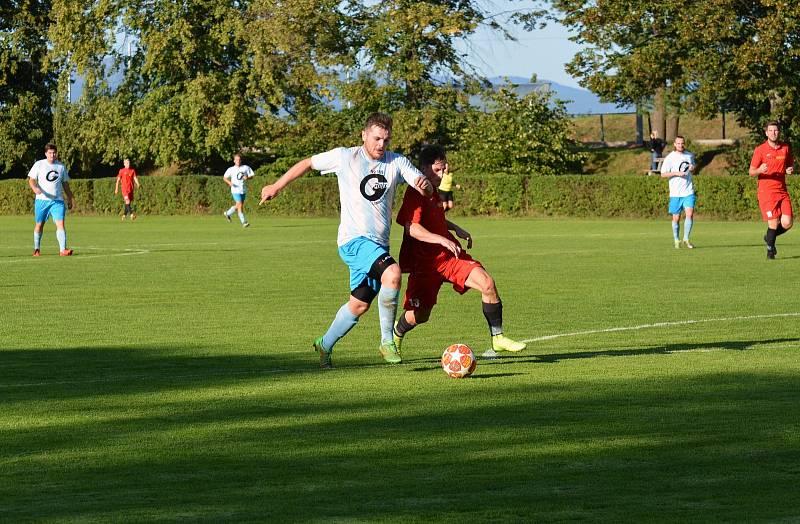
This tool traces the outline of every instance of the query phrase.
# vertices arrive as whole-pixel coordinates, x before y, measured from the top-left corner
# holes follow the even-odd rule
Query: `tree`
[[[0,7],[0,173],[22,174],[43,151],[45,143],[52,139],[51,90],[55,84],[55,74],[48,66],[46,59],[47,51],[47,30],[50,23],[49,13],[50,1],[21,0],[2,3]]]

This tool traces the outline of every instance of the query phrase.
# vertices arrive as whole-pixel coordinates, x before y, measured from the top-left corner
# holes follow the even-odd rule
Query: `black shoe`
[[[768,249],[767,252],[767,259],[774,260],[776,256],[776,251],[773,249]]]

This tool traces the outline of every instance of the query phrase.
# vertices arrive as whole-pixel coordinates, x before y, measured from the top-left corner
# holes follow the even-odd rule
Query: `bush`
[[[566,175],[551,177],[499,174],[464,177],[458,187],[454,187],[455,206],[452,216],[556,216],[646,218],[665,216],[668,196],[667,181],[657,177]],[[136,191],[135,207],[139,213],[165,215],[210,214],[221,212],[231,206],[230,190],[218,176],[178,176],[172,177],[140,177],[142,187]],[[260,187],[275,180],[260,175],[249,183],[250,192],[246,205],[249,213],[273,216],[337,216],[339,212],[339,197],[336,178],[332,177],[305,177],[288,186],[278,197],[261,207],[257,206]],[[759,217],[755,180],[749,177],[707,177],[697,176],[695,182],[698,198],[697,214],[705,218],[728,219],[755,219]],[[70,182],[75,198],[74,214],[116,214],[122,210],[122,198],[113,193],[115,178],[74,180]],[[21,215],[33,213],[33,195],[24,179],[0,181],[0,215]],[[790,193],[800,190],[800,179],[791,176],[788,180]],[[398,203],[406,189],[401,188],[396,197]]]

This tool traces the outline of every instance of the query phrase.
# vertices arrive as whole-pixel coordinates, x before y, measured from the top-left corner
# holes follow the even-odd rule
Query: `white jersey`
[[[339,247],[358,237],[364,237],[388,248],[393,206],[397,187],[404,182],[413,186],[418,177],[424,176],[404,156],[387,150],[380,160],[374,160],[368,157],[361,146],[348,148],[338,148],[312,156],[311,161],[312,168],[316,170],[335,172],[338,180],[341,209],[341,216],[337,241]]]
[[[692,180],[692,174],[688,168],[695,165],[694,155],[686,150],[682,153],[676,151],[672,151],[664,158],[661,168],[661,173],[674,172],[683,172],[687,175],[680,177],[673,177],[669,178],[670,197],[683,197],[695,194]]]
[[[253,177],[254,173],[250,167],[246,165],[241,165],[239,166],[232,166],[227,169],[224,174],[224,178],[230,180],[232,184],[231,189],[232,194],[246,194],[246,182],[247,178]]]
[[[70,180],[66,167],[60,162],[56,160],[52,165],[45,158],[35,162],[27,177],[35,180],[42,192],[36,195],[36,200],[44,200],[63,201],[62,183]]]

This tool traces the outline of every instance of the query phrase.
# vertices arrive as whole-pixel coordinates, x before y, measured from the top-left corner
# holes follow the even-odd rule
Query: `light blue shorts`
[[[670,197],[669,202],[669,213],[675,215],[680,214],[683,209],[690,208],[694,209],[696,200],[695,194],[683,197]]]
[[[239,202],[243,203],[245,201],[246,193],[240,193],[242,194],[236,193],[232,193],[232,196],[235,202]]]
[[[66,207],[63,200],[43,200],[37,199],[35,202],[35,208],[34,210],[36,223],[43,223],[47,221],[48,217],[52,217],[54,221],[62,221],[65,219],[66,211]]]
[[[350,289],[351,291],[362,285],[366,280],[368,285],[376,292],[380,290],[381,285],[380,280],[376,280],[369,277],[369,272],[373,265],[379,258],[388,254],[389,250],[388,246],[382,246],[373,241],[363,237],[357,237],[338,249],[340,257],[348,267],[350,271]]]

